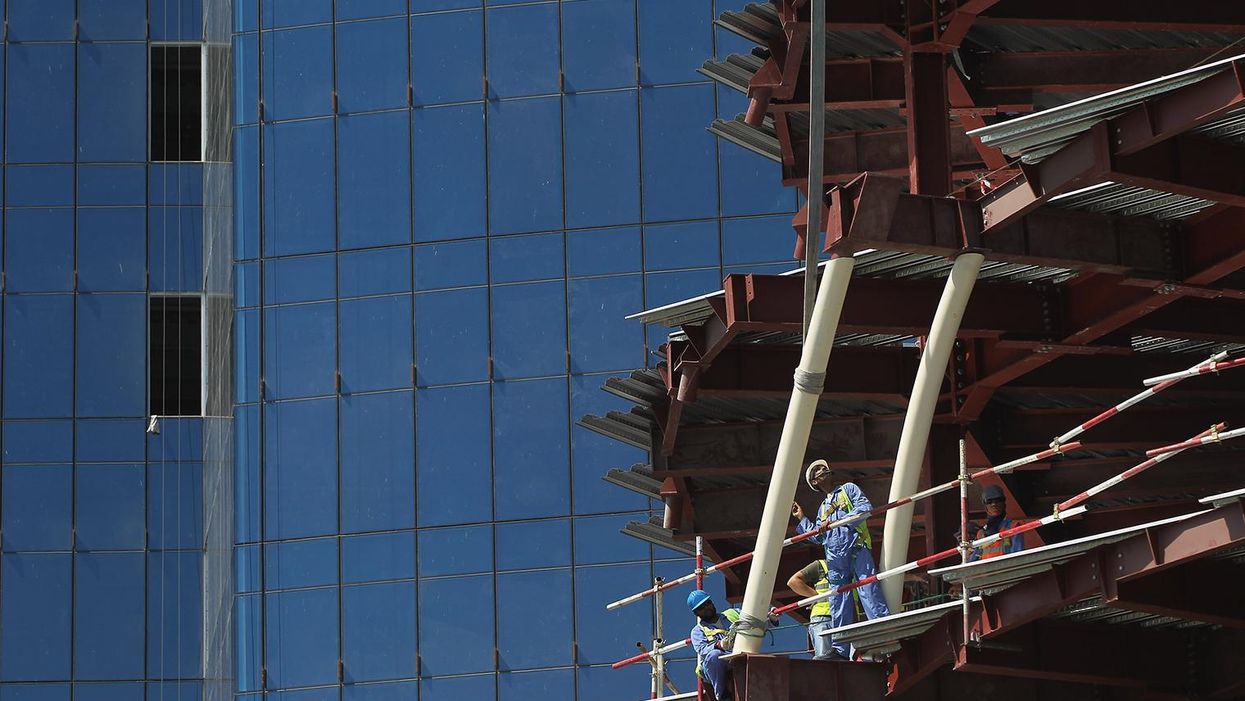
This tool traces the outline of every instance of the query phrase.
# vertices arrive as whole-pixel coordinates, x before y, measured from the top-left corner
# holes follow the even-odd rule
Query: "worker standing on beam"
[[[787,583],[789,588],[803,599],[829,591],[828,570],[825,559],[817,559],[790,577]],[[832,650],[829,638],[820,634],[833,628],[829,599],[823,599],[811,605],[808,632],[812,642],[815,659],[831,659]]]
[[[876,567],[871,550],[871,539],[866,522],[863,518],[855,524],[836,527],[811,538],[825,547],[828,586],[837,587],[875,574]],[[792,505],[792,515],[798,520],[797,531],[803,533],[815,530],[823,524],[848,517],[862,511],[871,511],[871,503],[858,486],[848,481],[835,488],[831,480],[832,471],[826,460],[816,460],[806,468],[805,480],[813,490],[827,494],[818,510],[816,524],[809,520],[798,502]],[[856,589],[866,617],[872,619],[888,616],[889,611],[879,585],[875,582]],[[831,627],[837,628],[854,623],[855,613],[852,592],[834,594],[829,600]],[[835,642],[827,659],[849,660],[849,649],[846,644]]]
[[[969,542],[980,539],[1010,528],[1015,525],[1011,519],[1006,516],[1006,503],[1003,491],[998,485],[988,485],[983,488],[982,496],[988,520],[983,524],[974,523],[969,526],[970,535]],[[1001,539],[980,548],[975,548],[970,552],[969,561],[988,559],[1023,550],[1023,536],[1009,536]]]

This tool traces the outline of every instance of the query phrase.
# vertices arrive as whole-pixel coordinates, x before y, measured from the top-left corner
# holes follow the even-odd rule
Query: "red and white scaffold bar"
[[[1186,370],[1161,376],[1158,381],[1141,392],[1110,408],[1063,434],[1053,439],[1050,445],[1055,448],[1073,439],[1121,412],[1145,400],[1187,378],[1210,371],[1209,368],[1215,367],[1218,361],[1227,356],[1227,352],[1220,352]],[[1151,385],[1150,380],[1146,380],[1144,384]]]
[[[1223,431],[1213,432],[1178,443],[1153,449],[1146,452],[1147,457],[1152,457],[1174,452],[1178,452],[1185,449],[1236,438],[1245,435],[1245,428],[1240,428],[1229,431]]]
[[[935,495],[959,486],[961,481],[957,478],[900,499],[868,510],[863,510],[846,517],[826,523],[814,530],[788,538],[781,543],[783,548],[812,538],[831,529],[849,525],[870,517]],[[611,610],[651,597],[656,593],[696,580],[699,584],[698,573],[707,574],[724,570],[752,559],[755,552],[748,552],[708,567],[666,582],[659,587],[645,590],[608,604],[606,609]],[[1082,447],[1081,442],[1072,442],[1056,448],[1050,448],[1016,459],[995,467],[984,469],[968,476],[970,482],[991,474],[1006,474],[1019,467],[1052,457],[1064,452],[1076,450]]]
[[[1215,373],[1224,370],[1245,365],[1245,357],[1219,362],[1218,357],[1209,363],[1205,363],[1190,369],[1145,379],[1142,383],[1148,386],[1157,385],[1162,383],[1210,373]],[[1223,352],[1219,358],[1227,354]]]

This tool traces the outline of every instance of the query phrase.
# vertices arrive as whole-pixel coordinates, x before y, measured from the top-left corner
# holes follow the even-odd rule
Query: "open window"
[[[149,414],[155,416],[202,416],[203,376],[203,351],[202,297],[195,295],[158,295],[150,297],[149,316]]]
[[[150,48],[151,81],[150,90],[150,160],[155,161],[203,161],[204,139],[204,111],[203,107],[204,77],[203,44],[153,44]]]

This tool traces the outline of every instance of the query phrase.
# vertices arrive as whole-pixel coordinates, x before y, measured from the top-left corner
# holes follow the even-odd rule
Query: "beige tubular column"
[[[803,343],[800,362],[795,374],[794,387],[784,424],[757,538],[755,554],[746,586],[742,609],[745,620],[764,621],[770,608],[778,565],[789,522],[791,510],[830,354],[855,260],[848,256],[829,260],[823,273],[813,310],[811,325]],[[758,652],[762,638],[741,634],[736,639],[734,651]]]
[[[947,280],[920,361],[902,431],[888,501],[893,501],[916,493],[933,417],[943,379],[966,306],[984,259],[981,253],[967,252],[958,256]],[[879,570],[891,569],[907,563],[913,508],[912,504],[887,511],[885,522]],[[885,579],[881,584],[891,613],[901,612],[903,577]]]

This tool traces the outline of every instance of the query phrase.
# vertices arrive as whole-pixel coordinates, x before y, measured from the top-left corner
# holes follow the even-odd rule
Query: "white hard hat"
[[[818,459],[813,462],[806,468],[805,475],[806,484],[816,492],[817,488],[813,483],[813,477],[820,472],[830,473],[830,467],[827,461],[823,459]]]

